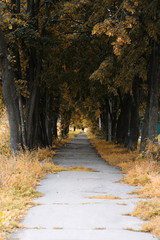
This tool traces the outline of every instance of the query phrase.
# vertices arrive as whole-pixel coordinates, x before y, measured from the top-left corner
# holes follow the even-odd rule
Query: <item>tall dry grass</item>
[[[47,149],[39,149],[36,151],[30,152],[28,151],[24,152],[20,152],[18,156],[11,155],[7,158],[8,157],[1,158],[0,165],[1,163],[0,170],[0,231],[1,235],[0,239],[6,238],[7,232],[11,232],[14,228],[20,226],[18,222],[24,215],[28,209],[35,204],[31,201],[35,198],[42,195],[36,189],[40,179],[44,178],[46,173],[55,173],[58,171],[63,171],[63,168],[55,165],[49,161],[54,156],[55,152],[51,150]]]
[[[0,113],[0,158],[1,160],[2,156],[9,156],[10,143],[9,139],[10,137],[9,126],[7,114],[5,109],[4,111]]]
[[[48,148],[42,149],[38,148],[37,150],[29,152],[28,150],[19,152],[16,156],[10,153],[9,132],[9,126],[6,112],[4,112],[0,119],[0,239],[7,239],[7,234],[13,231],[17,227],[24,227],[18,222],[26,213],[28,208],[34,206],[33,199],[42,195],[36,190],[36,186],[39,184],[39,180],[45,177],[46,174],[51,173],[56,173],[62,171],[88,171],[90,170],[82,167],[74,167],[67,169],[60,166],[55,165],[51,160],[57,151],[51,150],[57,148],[61,147],[79,133],[79,131],[70,134],[69,137],[63,140],[57,139],[55,142],[52,149]]]

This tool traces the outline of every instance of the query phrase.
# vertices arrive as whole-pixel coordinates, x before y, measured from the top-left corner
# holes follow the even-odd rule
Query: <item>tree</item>
[[[135,148],[138,135],[137,131],[139,123],[138,111],[140,98],[139,91],[141,89],[142,83],[150,82],[146,79],[150,76],[151,81],[149,86],[151,87],[149,95],[149,104],[147,104],[149,114],[144,115],[149,118],[148,119],[148,130],[147,136],[153,141],[157,134],[158,99],[159,59],[159,23],[158,19],[159,11],[159,6],[157,1],[137,1],[127,0],[116,6],[117,11],[113,14],[111,14],[104,22],[96,24],[93,30],[93,34],[104,34],[111,39],[114,53],[117,57],[117,63],[120,65],[116,74],[115,79],[119,86],[124,88],[126,93],[128,88],[129,99],[132,99],[133,106],[126,111],[133,111],[133,114],[130,114],[131,118],[123,116],[122,120],[124,121],[128,118],[127,123],[123,124],[124,129],[128,126],[125,135],[128,135],[128,132],[131,133],[128,139],[129,147]],[[125,143],[126,136],[121,141]],[[122,128],[122,123],[120,128],[117,125],[117,130]],[[124,104],[126,109],[128,101]],[[135,119],[131,117],[137,116],[135,122]],[[122,132],[118,135],[122,137]],[[149,7],[151,11],[147,11]],[[135,126],[132,125],[136,122]],[[137,84],[134,84],[136,80]],[[153,102],[155,103],[153,108]],[[136,136],[133,136],[134,132]],[[142,140],[144,139],[142,135]],[[133,139],[135,143],[133,144]]]
[[[89,119],[92,123],[93,129],[99,129],[99,118],[101,118],[103,132],[107,140],[116,140],[131,149],[136,149],[139,133],[139,114],[142,104],[147,106],[144,124],[142,140],[145,144],[144,138],[148,137],[153,141],[157,133],[158,93],[159,71],[159,6],[157,0],[138,0],[112,1],[108,0],[88,1],[82,0],[78,2],[74,0],[68,1],[43,1],[36,0],[18,1],[1,2],[1,36],[0,40],[1,66],[3,74],[3,92],[9,116],[12,143],[11,147],[14,151],[18,150],[18,145],[32,149],[38,146],[47,146],[52,144],[53,138],[57,136],[57,118],[61,118],[63,135],[68,133],[69,125],[74,112],[81,111],[82,115]],[[146,97],[144,93],[148,93],[148,99],[146,104]]]
[[[35,1],[29,0],[26,5],[25,1],[11,1],[11,3],[2,2],[1,7],[2,13],[1,17],[2,19],[0,37],[1,62],[3,83],[3,91],[4,97],[8,111],[11,135],[11,149],[16,152],[20,146],[24,148],[25,147],[32,149],[37,146],[42,146],[50,145],[52,136],[51,128],[51,123],[49,115],[50,115],[49,109],[52,102],[48,100],[47,88],[45,92],[40,90],[40,85],[43,85],[41,76],[43,69],[45,51],[49,46],[49,29],[47,29],[50,13],[56,11],[54,6],[48,2],[40,4],[40,1]],[[45,105],[45,110],[43,113],[42,109]],[[39,104],[44,100],[44,105]],[[5,42],[4,33],[7,37]]]

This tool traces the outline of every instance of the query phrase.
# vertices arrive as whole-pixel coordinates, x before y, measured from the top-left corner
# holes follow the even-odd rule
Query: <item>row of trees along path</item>
[[[154,141],[158,133],[157,129],[158,123],[160,63],[160,5],[158,0],[99,0],[95,1],[89,0],[71,1],[59,0],[50,1],[34,0],[12,0],[0,2],[0,69],[2,81],[2,89],[4,100],[8,111],[11,137],[11,151],[17,151],[19,147],[33,149],[33,148],[52,145],[53,139],[57,137],[57,119],[61,119],[62,127],[61,131],[62,137],[68,133],[69,125],[80,120],[85,117],[95,132],[98,127],[99,117],[101,120],[102,130],[107,140],[115,140],[131,149],[136,149],[140,128],[140,119],[143,120],[141,150],[145,150],[146,138]]]

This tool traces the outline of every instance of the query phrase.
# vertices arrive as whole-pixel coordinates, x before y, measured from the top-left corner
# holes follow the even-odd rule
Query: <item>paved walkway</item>
[[[47,175],[46,179],[41,181],[42,185],[37,188],[41,192],[45,195],[35,201],[43,204],[32,208],[31,208],[22,223],[27,228],[18,230],[19,231],[11,236],[11,240],[95,240],[150,240],[157,239],[148,233],[136,232],[125,230],[127,228],[140,229],[142,222],[137,218],[124,215],[129,212],[132,212],[136,203],[137,199],[132,198],[128,193],[136,188],[127,185],[118,183],[122,176],[119,169],[109,165],[97,154],[96,150],[92,147],[84,134],[81,134],[60,150],[55,159],[53,159],[55,163],[66,167],[73,166],[82,166],[91,168],[96,170],[96,172],[63,172],[56,174]],[[88,197],[97,196],[99,195],[103,196],[108,195],[118,196],[122,199],[115,199],[111,200],[103,199],[91,199]],[[125,203],[128,205],[118,205]]]

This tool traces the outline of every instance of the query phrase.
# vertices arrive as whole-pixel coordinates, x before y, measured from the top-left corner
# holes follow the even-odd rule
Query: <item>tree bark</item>
[[[158,43],[154,42],[153,46],[152,59],[151,81],[150,96],[149,115],[149,123],[148,136],[151,141],[153,142],[157,141],[155,139],[158,135],[158,119],[159,101],[159,90],[160,72],[160,46]]]
[[[52,123],[53,127],[53,139],[56,139],[58,137],[57,128],[58,114],[58,112],[53,112],[53,125]]]
[[[21,127],[22,141],[22,145],[24,149],[27,145],[26,138],[26,133],[24,121],[23,107],[22,102],[22,97],[19,95],[18,101],[19,105],[20,119]]]
[[[19,147],[21,143],[21,139],[20,122],[20,118],[18,100],[18,96],[15,85],[14,78],[14,73],[12,69],[11,65],[8,59],[8,54],[7,47],[2,29],[0,27],[0,63],[2,70],[2,84],[3,94],[8,113],[10,129],[10,137],[11,151],[15,151],[14,152],[18,151]]]
[[[108,141],[109,131],[108,133],[109,127],[109,109],[108,98],[105,98],[105,99],[102,104],[101,109],[101,128],[104,135],[106,141]]]
[[[139,80],[138,78],[133,81],[132,90],[132,98],[131,111],[130,128],[130,133],[128,149],[133,150],[137,149],[138,140],[139,136],[139,113],[140,95],[140,78]]]
[[[146,103],[146,107],[145,111],[144,118],[142,126],[141,141],[140,148],[140,152],[146,151],[145,150],[147,143],[148,134],[149,122],[149,114],[150,98],[150,82],[148,78],[148,94]]]
[[[159,92],[160,72],[160,46],[158,43],[154,42],[153,47],[153,49],[151,57],[150,66],[148,74],[148,95],[146,108],[143,125],[142,130],[141,144],[140,148],[140,152],[145,151],[145,150],[147,143],[147,139],[149,139],[154,143],[158,134],[158,121],[159,101]]]
[[[67,136],[69,132],[70,121],[71,117],[71,111],[64,111],[61,116],[61,137],[63,138]]]
[[[129,138],[130,132],[129,133],[130,125],[130,114],[131,98],[130,94],[128,94],[124,97],[123,101],[121,98],[121,111],[117,122],[117,126],[116,139],[118,143],[122,144],[127,147],[129,142]]]

